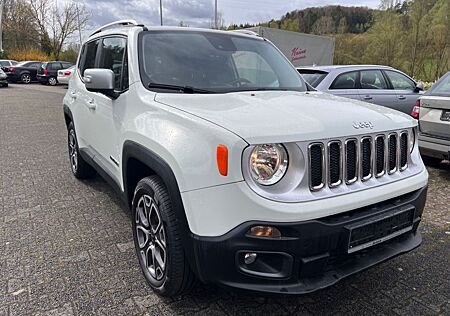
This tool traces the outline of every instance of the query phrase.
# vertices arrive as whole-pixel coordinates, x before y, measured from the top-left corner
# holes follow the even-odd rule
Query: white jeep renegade
[[[165,27],[147,28],[132,21],[120,21],[96,31],[83,46],[64,103],[72,174],[81,179],[91,177],[96,171],[113,185],[131,210],[134,241],[139,263],[150,286],[160,295],[176,295],[187,291],[196,279],[234,288],[275,293],[306,293],[326,287],[349,275],[415,248],[422,242],[418,228],[425,202],[428,175],[418,152],[415,120],[391,109],[311,91],[292,65],[269,41],[248,32],[229,32],[187,28]]]

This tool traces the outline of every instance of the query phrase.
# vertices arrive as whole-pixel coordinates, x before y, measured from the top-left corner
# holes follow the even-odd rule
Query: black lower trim
[[[202,279],[221,285],[247,290],[271,293],[290,294],[301,294],[315,291],[329,286],[348,276],[418,247],[423,239],[417,230],[426,200],[427,187],[417,191],[380,203],[348,212],[315,220],[293,223],[248,222],[237,227],[225,235],[218,237],[204,237],[194,236],[196,254]],[[408,210],[407,214],[412,214],[412,228],[396,237],[379,243],[365,249],[349,253],[349,227],[355,227],[362,223],[368,223],[397,214],[401,210]],[[280,230],[282,235],[282,239],[274,239],[251,237],[246,234],[254,225],[267,225],[274,226]],[[250,264],[245,264],[245,253],[256,253],[260,261]]]

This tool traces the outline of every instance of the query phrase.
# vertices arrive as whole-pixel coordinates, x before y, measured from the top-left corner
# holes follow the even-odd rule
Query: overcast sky
[[[218,10],[222,13],[226,25],[230,24],[251,23],[265,22],[273,18],[278,19],[287,12],[292,10],[315,6],[322,6],[336,4],[351,6],[364,6],[375,8],[379,5],[380,0],[361,0],[357,1],[345,0],[336,1],[330,0],[218,0]],[[84,2],[93,13],[92,20],[92,27],[105,24],[118,19],[127,19],[131,18],[147,25],[159,25],[159,0],[84,0]],[[163,13],[165,25],[178,25],[181,20],[190,26],[201,27],[208,27],[214,11],[214,0],[163,0]]]

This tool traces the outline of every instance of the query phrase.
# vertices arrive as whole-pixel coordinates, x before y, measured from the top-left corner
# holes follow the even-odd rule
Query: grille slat
[[[401,171],[405,170],[407,166],[408,148],[408,136],[407,132],[403,132],[400,137],[400,169]]]
[[[409,134],[407,130],[400,133],[391,133],[387,135],[365,136],[357,139],[353,138],[345,140],[332,140],[327,143],[316,142],[309,145],[308,150],[310,168],[309,173],[309,181],[311,191],[318,191],[322,189],[327,185],[331,188],[338,187],[344,183],[349,186],[359,181],[368,181],[373,177],[380,178],[388,174],[391,175],[398,171],[403,171],[408,168],[409,142]]]
[[[397,134],[390,134],[388,140],[388,147],[389,145],[388,152],[388,158],[389,156],[388,165],[389,174],[395,173],[397,170]]]
[[[309,148],[309,153],[310,169],[311,167],[310,174],[310,186],[311,190],[315,191],[316,190],[320,190],[324,185],[324,149],[323,144],[312,144]]]
[[[367,137],[361,140],[361,177],[363,181],[366,181],[371,178],[372,174],[372,143],[371,138]]]

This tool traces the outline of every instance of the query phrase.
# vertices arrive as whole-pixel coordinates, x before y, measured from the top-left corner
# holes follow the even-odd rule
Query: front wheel
[[[132,220],[134,243],[140,266],[148,283],[156,293],[162,296],[171,296],[183,294],[189,291],[193,286],[196,279],[185,256],[182,244],[179,223],[176,218],[176,214],[172,208],[171,200],[168,191],[161,179],[157,176],[152,176],[142,179],[137,185],[134,196],[132,206]]]
[[[95,175],[95,171],[81,156],[79,152],[79,148],[73,122],[71,122],[68,127],[68,145],[71,170],[74,176],[79,179],[86,179],[91,178]]]

